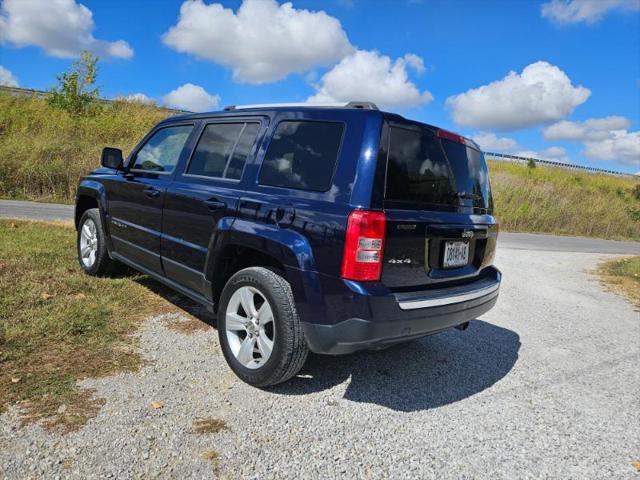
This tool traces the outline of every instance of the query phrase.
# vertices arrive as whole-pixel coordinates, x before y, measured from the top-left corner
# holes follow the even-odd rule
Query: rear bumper
[[[351,317],[329,324],[302,322],[303,328],[308,345],[313,352],[329,354],[344,354],[363,349],[379,348],[411,339],[436,333],[472,320],[485,313],[493,307],[497,301],[502,274],[492,266],[482,278],[466,285],[425,291],[378,296],[360,295],[360,299],[352,297],[352,301],[368,301],[367,318]]]

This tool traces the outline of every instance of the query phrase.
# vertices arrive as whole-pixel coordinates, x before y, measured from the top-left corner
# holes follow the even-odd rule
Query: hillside
[[[154,124],[168,116],[170,112],[148,105],[125,102],[116,102],[99,106],[94,116],[75,117],[62,110],[50,107],[43,99],[0,95],[0,197],[46,201],[72,202],[79,177],[98,166],[102,147],[107,146],[120,147],[126,154]]]
[[[496,214],[503,230],[518,232],[541,232],[615,239],[629,239],[640,240],[640,181],[630,177],[621,177],[539,166],[532,169],[523,164],[489,161]]]
[[[101,149],[107,145],[121,148],[127,154],[152,125],[171,113],[153,106],[119,102],[105,105],[92,117],[74,117],[63,111],[51,107],[40,99],[0,95],[0,197],[72,203],[78,178],[98,165]],[[523,165],[500,162],[489,162],[497,214],[503,230],[552,233],[622,239],[640,240],[640,183],[637,179],[586,173],[541,166],[531,169]]]

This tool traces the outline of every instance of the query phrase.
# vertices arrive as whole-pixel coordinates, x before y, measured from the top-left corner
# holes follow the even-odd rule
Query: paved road
[[[502,232],[499,237],[499,247],[514,249],[596,253],[640,255],[640,242],[629,242],[604,240],[581,237],[558,236],[541,234],[529,234]],[[0,200],[0,217],[11,218],[21,218],[41,220],[73,221],[73,206],[9,200]]]
[[[0,200],[0,218],[10,218],[55,221],[73,221],[74,207],[69,205],[65,205],[49,203],[40,203],[23,201],[7,200]]]
[[[582,237],[564,236],[560,236],[540,234],[501,232],[499,236],[499,246],[503,248],[540,251],[569,252],[597,253],[612,254],[629,254],[640,255],[640,242],[606,240]]]

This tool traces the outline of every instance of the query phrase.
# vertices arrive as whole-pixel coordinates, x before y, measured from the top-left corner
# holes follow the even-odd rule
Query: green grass
[[[0,221],[0,413],[10,405],[20,403],[26,420],[38,421],[49,427],[72,429],[82,424],[99,409],[102,400],[93,398],[91,392],[77,389],[76,382],[81,379],[106,375],[119,371],[137,369],[141,362],[132,334],[146,315],[169,309],[169,303],[143,286],[146,277],[139,275],[117,278],[95,278],[84,274],[77,263],[75,247],[75,232],[71,227],[33,222]]]
[[[44,100],[33,97],[19,97],[2,94],[0,98],[0,177],[0,197],[43,201],[72,202],[79,177],[99,166],[101,150],[105,145],[121,148],[126,155],[150,128],[160,120],[170,115],[167,111],[152,106],[125,102],[115,102],[105,105],[97,105],[95,115],[82,117],[73,116],[62,110],[51,107]]]
[[[169,115],[167,111],[153,106],[119,102],[98,107],[95,115],[87,117],[75,117],[52,107],[41,99],[0,95],[0,197],[9,198],[72,203],[79,178],[98,166],[101,149],[105,146],[120,147],[126,155],[155,123]],[[586,173],[550,167],[528,168],[524,165],[493,161],[490,165],[496,210],[502,228],[509,231],[538,232],[620,239],[640,239],[640,182],[636,179]]]
[[[626,295],[640,310],[640,256],[635,256],[606,262],[600,266],[600,272],[603,282],[613,290]]]
[[[495,211],[503,230],[519,232],[541,232],[615,239],[629,239],[640,240],[640,182],[636,179],[568,170],[560,168],[538,166],[532,169],[520,164],[495,161],[490,161],[489,165],[494,195]]]

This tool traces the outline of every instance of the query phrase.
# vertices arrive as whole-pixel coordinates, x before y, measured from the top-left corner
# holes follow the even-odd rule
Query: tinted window
[[[452,203],[455,199],[451,173],[439,141],[433,132],[426,130],[420,131],[401,128],[391,128],[389,152],[387,171],[387,187],[385,195],[385,199],[409,202],[436,203]]]
[[[181,153],[185,143],[191,131],[192,126],[176,126],[161,129],[154,134],[137,153],[135,158],[134,169],[158,172],[172,172],[178,162]]]
[[[468,146],[453,142],[443,140],[442,144],[446,155],[453,171],[456,183],[456,188],[458,192],[465,192],[465,196],[472,201],[475,207],[493,209],[488,167],[481,152]]]
[[[237,143],[234,151],[227,166],[227,170],[224,176],[227,178],[239,180],[241,178],[245,163],[247,157],[250,153],[254,144],[260,125],[255,123],[245,124],[245,127]]]
[[[195,175],[240,180],[247,156],[250,152],[256,137],[259,128],[259,124],[232,123],[208,124],[207,125],[196,147],[186,173]]]
[[[325,191],[330,188],[333,175],[341,142],[344,125],[340,123],[297,121],[285,121],[278,125],[268,148],[261,170],[259,180],[261,184],[282,187],[315,191]]]
[[[386,200],[417,204],[417,208],[424,203],[456,206],[462,204],[491,210],[492,204],[488,171],[484,158],[481,152],[466,145],[445,139],[438,138],[433,131],[427,128],[410,128],[392,127],[390,131],[390,140],[387,167],[387,185],[385,195]]]

